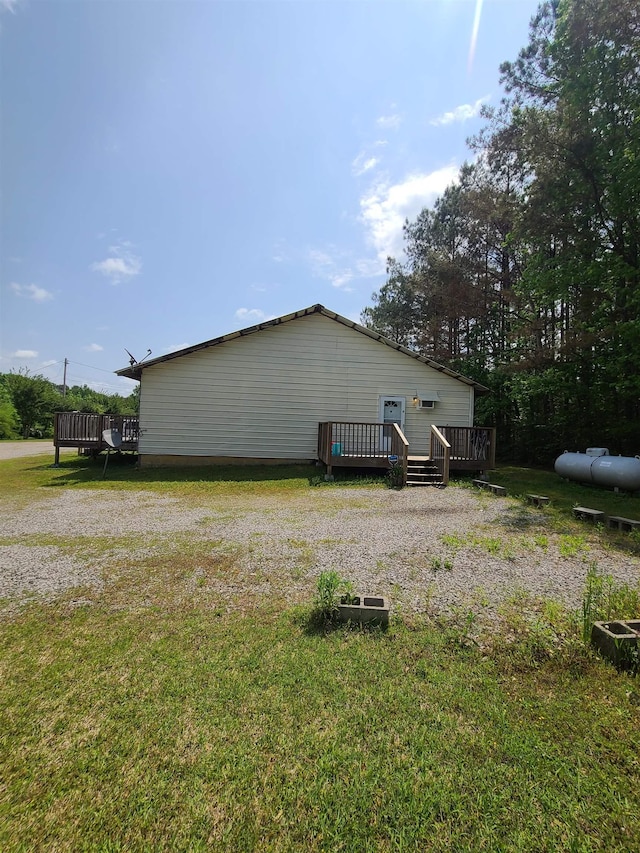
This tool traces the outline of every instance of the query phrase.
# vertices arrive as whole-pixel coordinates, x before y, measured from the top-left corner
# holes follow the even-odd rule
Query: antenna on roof
[[[152,350],[148,349],[146,354],[143,359],[139,361],[125,348],[125,352],[129,355],[130,365],[133,366],[141,363],[152,354]]]

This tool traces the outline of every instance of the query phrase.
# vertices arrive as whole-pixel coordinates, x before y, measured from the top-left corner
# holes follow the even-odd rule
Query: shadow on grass
[[[306,636],[325,636],[337,633],[350,633],[369,634],[378,636],[386,634],[389,629],[389,625],[381,625],[373,623],[340,622],[336,619],[327,618],[325,614],[317,610],[305,610],[294,614],[294,621],[302,630]]]
[[[294,488],[306,487],[367,486],[384,484],[383,477],[355,473],[348,470],[337,475],[333,481],[325,482],[318,466],[313,463],[303,463],[283,465],[218,465],[146,468],[137,467],[137,454],[112,454],[109,459],[104,480],[103,475],[105,456],[62,458],[57,469],[49,461],[25,466],[22,470],[39,475],[40,483],[44,488],[54,488],[101,484],[108,488],[114,484],[130,486],[185,484],[218,484],[231,483],[242,484],[289,485]]]
[[[32,471],[49,471],[51,480],[43,485],[52,488],[95,483],[152,484],[186,483],[265,482],[279,482],[310,479],[310,471],[315,469],[309,464],[288,465],[206,466],[143,468],[136,467],[137,459],[135,455],[115,454],[109,458],[105,479],[103,479],[104,455],[96,459],[82,458],[61,461],[59,468],[55,469],[49,464],[30,466]]]

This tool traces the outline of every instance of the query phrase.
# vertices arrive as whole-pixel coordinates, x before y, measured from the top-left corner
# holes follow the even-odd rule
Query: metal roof
[[[230,341],[307,316],[317,313],[342,324],[368,337],[423,363],[444,374],[458,380],[480,392],[488,392],[488,388],[428,358],[416,353],[404,346],[372,330],[358,324],[326,308],[319,303],[307,308],[194,345],[170,353],[141,363],[137,363],[117,371],[117,375],[140,381],[143,370],[159,364]]]

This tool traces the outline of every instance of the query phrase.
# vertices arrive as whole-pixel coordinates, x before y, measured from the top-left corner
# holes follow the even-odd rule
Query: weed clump
[[[345,579],[335,570],[327,570],[320,573],[318,578],[312,614],[312,621],[318,624],[327,624],[335,622],[338,611],[338,606],[342,596],[350,597],[353,591],[351,583]]]

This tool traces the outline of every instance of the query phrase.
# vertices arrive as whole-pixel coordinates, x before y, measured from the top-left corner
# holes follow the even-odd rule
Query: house
[[[475,392],[487,391],[484,387],[318,304],[121,370],[117,374],[141,381],[139,455],[141,466],[221,463],[310,461],[332,455],[334,464],[346,465],[356,457],[387,465],[389,455],[398,447],[396,437],[401,432],[412,456],[431,456],[431,424],[470,429],[473,425]],[[351,439],[344,430],[351,424]]]

